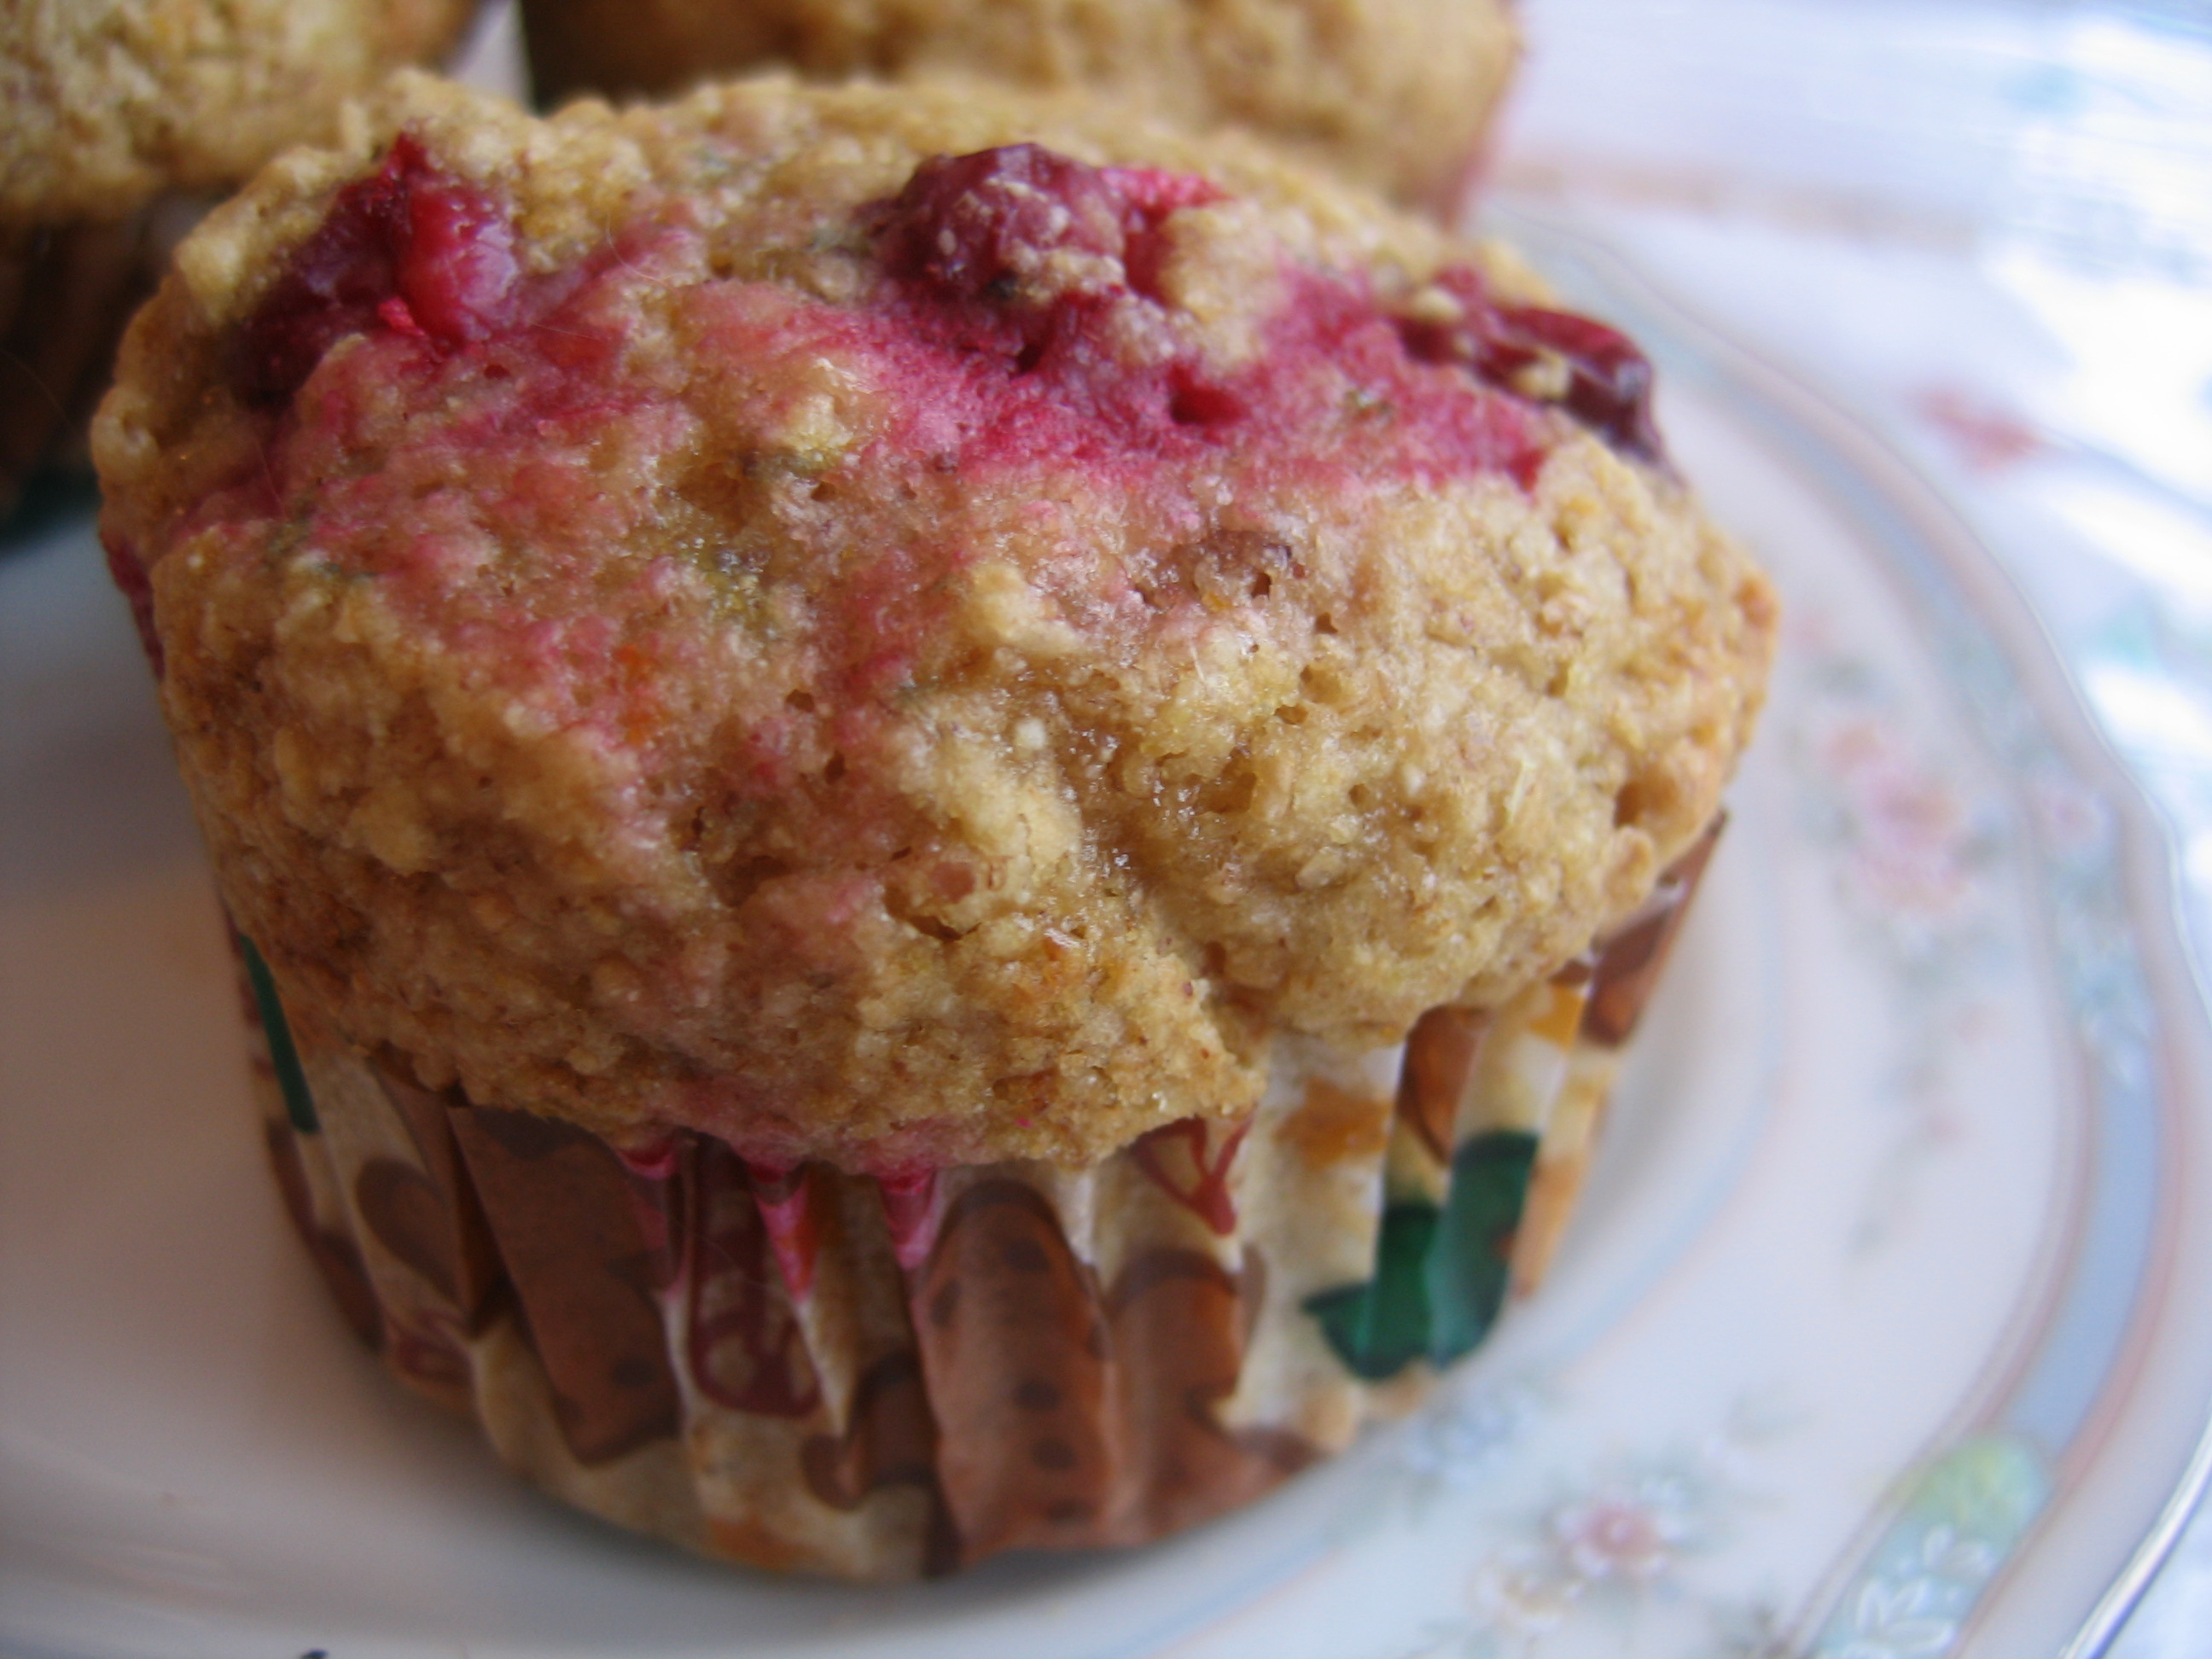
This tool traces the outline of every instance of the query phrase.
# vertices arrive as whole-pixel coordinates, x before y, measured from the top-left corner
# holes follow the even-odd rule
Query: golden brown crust
[[[429,60],[451,45],[473,7],[474,0],[10,0],[0,42],[0,223],[26,224],[120,216],[164,189],[204,190],[234,186],[283,148],[333,136],[342,100],[366,91],[395,66]]]
[[[968,74],[1042,90],[1091,87],[1196,131],[1238,125],[1408,203],[1447,206],[1504,93],[1519,52],[1518,26],[1504,0],[524,0],[533,72],[539,96],[669,94],[710,76],[784,65],[817,80]]]
[[[580,106],[544,124],[418,76],[350,151],[291,156],[209,222],[133,332],[96,434],[112,541],[151,567],[168,713],[234,912],[295,996],[359,1044],[404,1050],[426,1080],[616,1134],[659,1121],[699,1126],[769,1156],[823,1155],[867,1166],[1030,1156],[1087,1161],[1176,1117],[1248,1109],[1272,1029],[1380,1043],[1440,1003],[1492,1003],[1553,967],[1637,904],[1711,816],[1758,708],[1775,619],[1765,582],[1663,470],[1626,460],[1571,420],[1544,415],[1548,453],[1527,488],[1499,474],[1238,491],[1233,459],[1193,497],[1151,505],[1074,470],[955,478],[896,468],[898,400],[831,353],[715,366],[700,283],[741,283],[752,307],[863,304],[872,280],[841,226],[900,188],[922,157],[1032,137],[1072,156],[1203,173],[1232,198],[1165,220],[1165,326],[1202,361],[1249,356],[1272,260],[1350,271],[1402,296],[1468,250],[1235,143],[1182,140],[1077,101],[744,83],[655,111]],[[490,447],[425,471],[417,429],[369,412],[309,472],[327,480],[398,477],[426,513],[477,514],[486,574],[422,612],[354,569],[311,491],[248,510],[269,428],[228,381],[236,333],[345,180],[364,176],[402,124],[438,166],[511,204],[526,270],[571,267],[651,203],[679,198],[699,240],[623,278],[624,374],[663,389],[646,417],[604,420],[572,451],[550,426],[521,460]],[[460,630],[487,585],[557,611],[562,524],[529,528],[506,503],[568,477],[592,526],[585,570],[629,648],[652,655],[651,705],[623,704],[622,735],[546,714],[556,681],[518,681]],[[842,550],[963,548],[889,606],[928,615],[895,688],[856,702],[836,665],[869,562]],[[353,347],[339,345],[302,397],[339,398]]]

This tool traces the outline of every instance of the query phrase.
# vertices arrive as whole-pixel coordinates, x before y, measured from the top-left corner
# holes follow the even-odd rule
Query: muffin
[[[781,66],[817,80],[959,75],[1043,90],[1087,87],[1193,130],[1239,125],[1409,204],[1448,210],[1474,164],[1518,56],[1520,34],[1510,0],[522,0],[530,62],[538,96],[550,102],[584,91],[618,95],[674,94],[708,76]]]
[[[287,145],[333,137],[341,103],[401,64],[426,62],[450,46],[474,0],[20,0],[0,27],[0,518],[30,472],[47,459],[82,460],[83,428],[106,382],[117,340],[131,312],[150,294],[181,228],[189,199],[234,187]]]
[[[132,310],[151,295],[163,241],[150,216],[142,211],[123,219],[55,226],[0,226],[0,525],[5,525],[27,482],[43,467],[82,478],[88,464],[86,428],[106,382],[118,340]]]
[[[316,1258],[401,1376],[477,1415],[504,1457],[591,1510],[740,1560],[873,1577],[947,1569],[1007,1548],[1136,1543],[1244,1502],[1414,1396],[1542,1266],[1625,1042],[1700,866],[1759,702],[1775,624],[1770,589],[1666,463],[1641,356],[1613,331],[1555,308],[1522,269],[1230,137],[1188,138],[1080,99],[754,81],[619,112],[585,101],[548,120],[410,76],[345,148],[289,155],[198,229],[131,333],[95,431],[110,562],[138,615],[266,1036],[271,1149]]]

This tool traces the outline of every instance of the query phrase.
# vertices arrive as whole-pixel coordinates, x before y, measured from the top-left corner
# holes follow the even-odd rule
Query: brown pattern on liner
[[[125,325],[136,305],[151,293],[153,269],[145,254],[147,213],[118,220],[0,231],[0,520],[8,517],[25,482],[44,464],[64,458],[86,472],[85,432]]]
[[[155,293],[176,246],[204,213],[210,201],[180,191],[167,191],[137,210],[111,217],[0,226],[0,520],[5,520],[33,477],[48,471],[91,478],[88,424],[108,384],[119,340],[133,313]]]
[[[1519,1296],[1529,1294],[1548,1271],[1585,1181],[1626,1048],[1655,990],[1727,820],[1723,811],[1663,875],[1649,902],[1589,955],[1589,992],[1565,1083],[1541,1143],[1521,1220],[1512,1266],[1512,1289]]]
[[[1688,901],[1700,881],[1727,819],[1724,812],[1717,816],[1681,857],[1667,871],[1645,907],[1611,936],[1592,958],[1592,991],[1581,1035],[1599,1045],[1618,1048],[1627,1042],[1642,1015],[1688,912]]]
[[[383,1336],[380,1304],[350,1231],[336,1218],[335,1179],[319,1133],[301,1133],[291,1121],[243,941],[230,931],[234,984],[247,1038],[248,1079],[263,1133],[262,1138],[284,1212],[349,1329],[372,1351],[381,1347]]]
[[[1301,1298],[1273,1285],[1262,1238],[1300,1283],[1297,1236],[1255,1172],[1296,1168],[1351,1190],[1376,1190],[1391,1121],[1448,1162],[1497,1022],[1460,1010],[1425,1016],[1372,1103],[1357,1072],[1298,1078],[1244,1123],[1185,1120],[1080,1171],[1024,1163],[949,1169],[880,1181],[814,1164],[773,1169],[690,1131],[624,1150],[568,1126],[420,1089],[395,1054],[358,1055],[311,1024],[291,1028],[312,1115],[261,1076],[270,1146],[293,1218],[364,1335],[380,1330],[387,1366],[420,1392],[483,1419],[501,1455],[569,1502],[696,1548],[762,1565],[875,1578],[947,1571],[1006,1549],[1092,1547],[1158,1539],[1249,1501],[1419,1393],[1428,1364],[1380,1384],[1335,1370]],[[1638,915],[1557,981],[1584,1010],[1547,1122],[1512,1256],[1516,1292],[1539,1278],[1583,1175],[1621,1040],[1636,1023],[1711,846],[1710,832]],[[363,1265],[356,1279],[331,1268],[349,1248]]]
[[[1492,1019],[1488,1011],[1443,1007],[1430,1010],[1419,1019],[1408,1037],[1396,1100],[1397,1117],[1438,1163],[1447,1162],[1452,1152],[1458,1104],[1474,1070],[1481,1040]]]
[[[454,1107],[447,1115],[497,1242],[521,1327],[546,1372],[563,1437],[580,1463],[599,1464],[681,1431],[679,1393],[664,1332],[659,1297],[676,1277],[664,1224],[649,1235],[628,1173],[605,1143],[571,1127],[518,1112]],[[395,1093],[392,1073],[380,1066],[379,1080]]]

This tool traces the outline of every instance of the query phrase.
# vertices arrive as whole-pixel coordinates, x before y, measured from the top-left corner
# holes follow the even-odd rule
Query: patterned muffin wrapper
[[[948,1571],[1006,1549],[1126,1545],[1156,1539],[1241,1504],[1419,1397],[1437,1370],[1479,1344],[1505,1302],[1541,1278],[1580,1184],[1613,1077],[1709,854],[1717,824],[1630,924],[1494,1013],[1434,1010],[1399,1048],[1353,1055],[1281,1040],[1261,1106],[1243,1121],[1187,1118],[1082,1170],[1010,1161],[884,1181],[817,1164],[771,1168],[689,1130],[640,1153],[553,1121],[422,1090],[397,1055],[362,1054],[281,1001],[258,954],[240,941],[268,1145],[291,1216],[349,1322],[409,1386],[477,1419],[501,1456],[561,1498],[611,1521],[751,1565],[880,1579]]]
[[[119,342],[131,316],[155,293],[175,247],[211,203],[173,191],[126,216],[40,225],[0,225],[0,526],[35,483],[92,482],[88,425],[108,383]]]

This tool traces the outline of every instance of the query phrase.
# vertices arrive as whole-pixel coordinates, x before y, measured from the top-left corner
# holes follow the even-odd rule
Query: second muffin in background
[[[961,76],[1040,90],[1085,88],[1194,131],[1237,125],[1402,202],[1442,213],[1453,210],[1509,84],[1520,48],[1512,0],[521,0],[537,95],[548,104],[583,91],[617,97],[675,93],[708,77],[782,66],[817,80]]]
[[[0,521],[26,480],[43,465],[82,469],[85,431],[128,314],[150,295],[179,234],[206,204],[201,198],[237,187],[287,146],[334,137],[341,107],[401,64],[433,63],[455,42],[477,3],[473,0],[12,0],[0,9]]]

